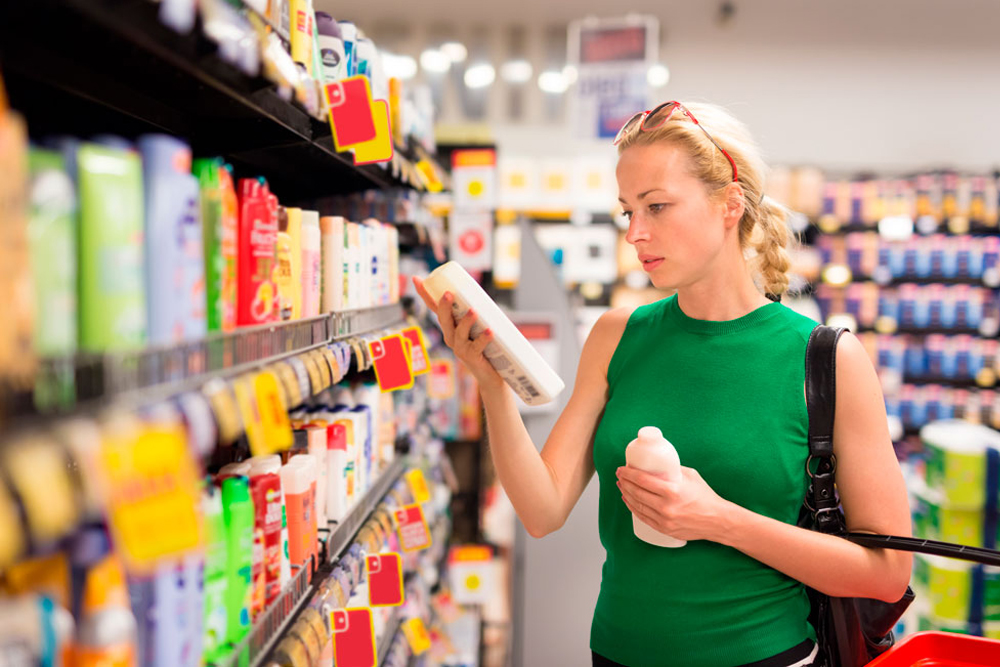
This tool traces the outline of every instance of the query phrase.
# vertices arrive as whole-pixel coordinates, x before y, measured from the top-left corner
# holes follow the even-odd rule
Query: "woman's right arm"
[[[438,317],[445,341],[476,378],[479,383],[486,413],[488,439],[493,460],[500,481],[522,523],[532,537],[541,537],[561,528],[594,473],[592,456],[594,435],[607,400],[607,367],[631,314],[629,310],[617,309],[605,313],[594,326],[584,346],[572,395],[541,451],[536,450],[519,413],[515,395],[483,356],[483,351],[492,338],[491,332],[486,332],[473,341],[469,334],[477,316],[472,311],[457,323],[452,316],[449,295],[436,304],[418,279],[414,279],[418,292]]]

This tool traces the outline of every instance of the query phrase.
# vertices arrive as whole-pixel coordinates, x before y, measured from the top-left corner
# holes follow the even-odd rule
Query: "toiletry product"
[[[222,331],[222,281],[224,272],[222,250],[222,223],[223,195],[220,180],[220,173],[223,161],[219,158],[198,158],[192,162],[192,171],[199,183],[201,207],[205,280],[206,320],[207,332]]]
[[[148,337],[151,343],[161,345],[202,338],[206,332],[206,304],[203,236],[198,179],[191,175],[192,158],[190,148],[181,140],[165,135],[145,135],[139,139],[138,146],[143,158],[143,172],[145,187],[145,241]]]
[[[115,555],[108,555],[86,571],[76,641],[73,648],[73,667],[131,667],[137,663],[136,636],[136,621],[130,606],[123,567]]]
[[[315,27],[315,17],[311,0],[290,0],[291,16],[291,54],[294,61],[303,68],[310,77],[315,76],[313,69],[313,34]]]
[[[146,295],[143,267],[144,255],[143,247],[144,209],[141,159],[137,154],[103,147],[93,144],[83,144],[77,152],[78,188],[80,198],[79,245],[79,344],[84,351],[93,352],[140,347],[145,343],[147,334]]]
[[[329,521],[339,523],[346,517],[348,505],[347,490],[347,425],[342,421],[335,421],[327,426],[327,517]]]
[[[337,21],[328,13],[317,11],[316,16],[318,39],[325,83],[333,83],[346,77],[346,57],[343,39]]]
[[[478,337],[487,327],[493,331],[495,338],[487,347],[484,354],[498,372],[524,402],[530,405],[544,404],[552,400],[565,386],[562,381],[480,286],[460,265],[450,261],[435,270],[423,283],[431,297],[438,301],[450,290],[454,298],[452,310],[455,321],[460,320],[472,306],[479,316],[471,334]]]
[[[304,476],[304,480],[307,484],[306,502],[308,506],[304,511],[303,534],[306,535],[303,544],[306,551],[306,560],[312,562],[314,569],[318,564],[315,559],[318,554],[318,517],[316,511],[316,502],[318,478],[318,463],[315,456],[305,453],[298,453],[290,458],[288,465],[299,471]]]
[[[311,542],[313,534],[310,525],[315,525],[314,504],[311,493],[311,486],[308,473],[300,464],[294,461],[300,457],[293,457],[281,469],[280,475],[286,503],[286,511],[289,539],[289,559],[292,567],[297,568],[307,566],[314,546]]]
[[[219,181],[222,194],[221,240],[222,274],[220,287],[221,293],[222,331],[233,331],[237,325],[237,295],[238,283],[237,260],[239,252],[239,202],[236,192],[230,165],[224,165],[219,171]]]
[[[358,32],[357,28],[353,22],[345,21],[339,21],[338,23],[343,43],[346,63],[344,71],[344,79],[358,75],[355,50],[358,37]]]
[[[240,199],[239,248],[237,263],[239,281],[237,291],[238,302],[237,321],[238,326],[253,325],[276,321],[277,316],[275,287],[272,281],[272,269],[275,259],[276,234],[278,230],[276,201],[273,201],[267,184],[260,179],[241,179],[239,186]]]
[[[261,466],[252,466],[250,484],[255,510],[255,529],[262,534],[263,540],[264,606],[270,606],[281,593],[281,581],[282,517],[284,509],[282,502],[281,481],[278,473],[261,473]]]
[[[326,216],[320,219],[321,231],[322,278],[322,312],[326,313],[338,311],[344,309],[344,244],[345,222],[344,218],[337,216]]]
[[[663,436],[659,428],[648,426],[639,429],[637,438],[626,447],[626,457],[627,465],[660,477],[669,482],[680,482],[682,475],[680,460],[675,449]],[[686,542],[657,531],[637,517],[633,515],[633,529],[636,537],[655,546],[668,547],[683,547]]]
[[[287,208],[287,231],[290,243],[289,250],[291,273],[292,307],[292,319],[298,319],[302,317],[303,309],[303,292],[302,231],[303,210],[299,208]]]
[[[254,509],[246,476],[224,478],[221,484],[221,489],[227,546],[226,587],[227,641],[236,645],[249,631],[253,589],[252,575],[253,559]]]
[[[205,538],[203,580],[204,601],[203,612],[203,654],[206,662],[212,662],[223,654],[228,634],[227,590],[228,584],[227,567],[228,561],[226,527],[224,516],[221,490],[209,482],[205,487],[202,496],[202,512]]]
[[[31,182],[28,236],[30,246],[35,315],[34,340],[35,353],[44,356],[64,355],[74,352],[77,344],[77,277],[76,224],[77,204],[74,183],[66,171],[64,159],[58,152],[32,149],[29,155]]]
[[[325,420],[317,421],[313,420],[304,427],[307,435],[307,452],[316,459],[316,475],[315,512],[317,519],[317,526],[321,528],[327,528],[327,503],[326,499],[328,470],[327,463],[327,424]]]
[[[302,268],[302,317],[309,318],[317,316],[320,312],[320,297],[322,270],[321,261],[321,232],[319,224],[319,216],[316,211],[302,210],[301,246]]]
[[[276,262],[274,268],[273,280],[276,286],[279,302],[279,314],[281,322],[293,319],[294,290],[295,286],[292,279],[292,265],[293,259],[291,249],[291,239],[288,233],[288,218],[287,209],[279,206],[278,219],[278,231],[276,239]]]
[[[289,556],[289,540],[285,494],[280,482],[282,464],[280,455],[276,454],[251,458],[251,477],[263,474],[270,474],[277,475],[279,479],[279,487],[280,491],[278,500],[281,506],[281,528],[279,538],[279,591],[283,590],[291,579],[291,574]]]

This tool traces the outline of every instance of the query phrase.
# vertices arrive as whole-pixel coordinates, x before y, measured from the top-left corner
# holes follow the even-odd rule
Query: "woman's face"
[[[723,219],[725,205],[710,197],[706,185],[690,173],[690,158],[683,149],[671,144],[658,144],[629,146],[619,157],[616,173],[623,210],[629,222],[626,240],[636,248],[639,260],[654,286],[661,289],[675,290],[695,283],[710,273],[724,246],[725,230]]]

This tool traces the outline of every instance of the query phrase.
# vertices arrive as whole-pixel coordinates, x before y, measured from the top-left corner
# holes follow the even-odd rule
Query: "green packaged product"
[[[204,591],[204,631],[203,654],[205,662],[212,662],[223,656],[228,633],[227,628],[227,567],[228,557],[226,531],[221,491],[208,483],[202,497],[202,505],[205,533],[205,557],[203,581]]]
[[[249,630],[253,587],[252,576],[254,509],[247,477],[237,476],[224,479],[222,483],[222,501],[227,545],[226,580],[227,640],[233,644],[238,644]]]
[[[207,327],[210,332],[221,331],[223,319],[222,289],[225,266],[222,250],[223,224],[222,226],[223,206],[220,172],[224,164],[220,158],[201,158],[194,160],[192,170],[200,185],[203,229],[207,311]]]

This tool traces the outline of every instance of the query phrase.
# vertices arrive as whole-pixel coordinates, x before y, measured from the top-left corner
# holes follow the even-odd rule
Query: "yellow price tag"
[[[315,350],[309,353],[315,360],[316,364],[320,371],[321,380],[324,390],[330,387],[332,383],[332,371],[327,360],[321,352],[317,350]]]
[[[255,451],[258,447],[263,448],[264,435],[262,422],[259,407],[256,402],[253,382],[251,376],[241,376],[233,381],[233,391],[236,397],[236,401],[244,427],[247,439],[250,444],[251,451]]]
[[[406,473],[405,476],[409,484],[414,501],[420,505],[431,500],[431,495],[424,475],[422,469],[415,469]]]
[[[148,573],[165,560],[172,559],[198,548],[201,541],[199,480],[197,467],[186,445],[185,431],[180,423],[167,422],[144,424],[130,417],[124,417],[108,425],[101,448],[100,467],[104,478],[110,528],[128,569],[133,572]]]
[[[322,385],[322,377],[320,369],[315,357],[309,354],[303,354],[298,357],[305,365],[310,379],[311,391],[313,395],[317,394],[326,388]]]
[[[339,382],[346,374],[346,369],[341,369],[335,354],[329,347],[323,347],[320,351],[321,354],[326,361],[332,373],[332,383],[335,384]]]
[[[428,650],[431,646],[431,639],[421,618],[417,617],[403,621],[402,628],[413,655],[420,655]]]
[[[254,456],[262,456],[286,450],[293,444],[293,436],[288,416],[288,409],[281,395],[277,378],[272,372],[262,372],[253,379],[254,394],[260,417],[263,441],[255,447],[253,441],[249,442]]]

